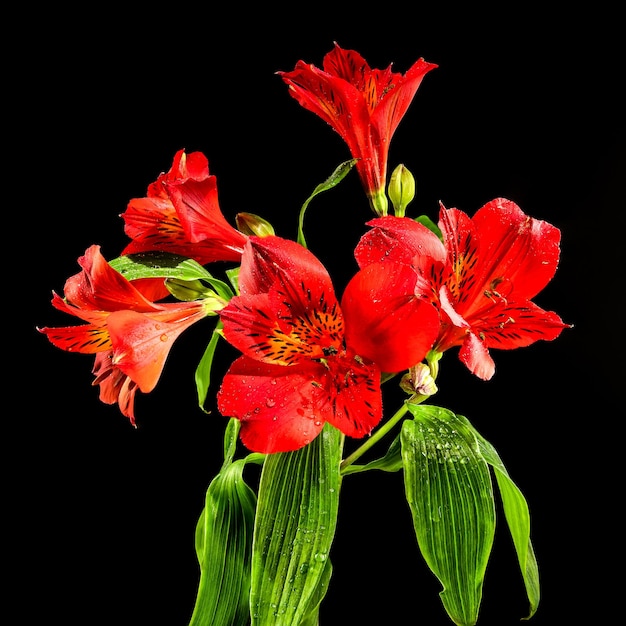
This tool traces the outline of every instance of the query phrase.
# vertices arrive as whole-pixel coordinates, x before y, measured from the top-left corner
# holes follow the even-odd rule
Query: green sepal
[[[310,443],[295,451],[267,455],[261,472],[253,546],[251,594],[250,594],[252,626],[298,626],[315,623],[313,619],[326,592],[331,571],[328,565],[330,551],[336,528],[340,487],[341,433],[327,423],[320,434]]]
[[[207,490],[204,508],[196,528],[195,541],[196,551],[200,567],[200,579],[195,605],[189,626],[246,626],[250,621],[249,602],[252,543],[256,501],[256,494],[243,480],[242,473],[246,463],[246,459],[224,464],[220,472],[211,482]]]
[[[201,359],[195,371],[195,381],[199,406],[201,410],[205,411],[204,406],[210,385],[211,377],[211,370],[216,347],[220,337],[220,331],[223,326],[222,322],[218,319],[217,323]]]
[[[366,464],[360,465],[353,464],[349,465],[343,470],[342,474],[345,475],[376,469],[388,472],[396,472],[403,468],[401,449],[400,435],[397,435],[390,445],[384,457],[371,461]]]
[[[304,214],[309,204],[315,196],[320,193],[331,189],[341,182],[358,161],[358,159],[351,159],[351,160],[341,163],[325,181],[317,186],[302,206],[300,210],[298,226],[297,242],[306,248],[306,243],[303,230]]]
[[[528,620],[534,615],[538,607],[540,599],[540,587],[538,565],[530,538],[530,516],[528,504],[521,491],[511,479],[500,457],[494,447],[474,429],[479,443],[481,452],[487,462],[493,468],[502,502],[505,517],[515,548],[529,603],[529,614],[521,619]]]
[[[407,404],[415,420],[404,420],[401,431],[401,438],[406,498],[412,514],[415,533],[420,550],[428,566],[442,584],[440,595],[444,608],[456,626],[472,626],[477,623],[485,573],[495,534],[495,504],[491,476],[474,431],[465,420],[446,409],[434,406]]]

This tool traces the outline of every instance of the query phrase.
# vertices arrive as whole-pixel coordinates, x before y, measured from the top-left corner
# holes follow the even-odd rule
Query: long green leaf
[[[406,420],[402,426],[401,437],[406,497],[412,513],[415,532],[420,550],[430,569],[442,583],[441,600],[448,615],[457,626],[471,626],[477,623],[485,573],[495,534],[495,511],[494,496],[489,468],[481,454],[476,437],[466,422],[447,409],[425,405],[408,405],[415,420]]]
[[[336,527],[340,485],[341,433],[327,423],[321,433],[309,444],[293,452],[271,454],[266,457],[261,474],[253,546],[251,596],[252,626],[299,626],[304,623],[311,623],[328,584],[328,559]]]
[[[200,279],[212,279],[211,274],[202,266],[192,259],[178,255],[161,252],[145,252],[119,257],[110,261],[110,265],[129,280],[134,280],[140,278],[154,278],[158,277],[173,278],[190,281]]]
[[[200,566],[200,580],[194,609],[189,626],[246,626],[249,622],[249,601],[252,540],[256,501],[256,495],[243,479],[242,474],[246,461],[240,460],[233,463],[225,463],[220,472],[212,481],[207,490],[204,508],[196,528],[196,551]]]
[[[528,505],[521,491],[511,479],[496,449],[476,431],[474,430],[480,445],[481,452],[486,460],[493,468],[496,479],[501,496],[505,518],[511,534],[517,555],[529,602],[529,614],[524,619],[530,619],[536,612],[540,599],[540,587],[538,565],[530,538],[530,515]]]

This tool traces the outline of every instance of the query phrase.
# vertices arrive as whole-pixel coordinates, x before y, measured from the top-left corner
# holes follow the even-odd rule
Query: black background
[[[91,382],[92,357],[65,353],[51,346],[34,328],[73,323],[50,307],[51,290],[61,292],[66,278],[79,270],[75,260],[95,242],[110,259],[126,244],[120,216],[130,198],[142,196],[179,149],[204,151],[218,180],[221,208],[231,222],[238,211],[253,211],[272,221],[280,235],[295,238],[298,209],[311,190],[350,154],[338,135],[290,97],[276,70],[291,70],[299,58],[319,66],[334,42],[359,51],[373,66],[403,72],[420,56],[440,66],[426,76],[391,144],[390,168],[402,161],[416,176],[417,193],[408,213],[436,216],[439,201],[472,214],[494,196],[508,196],[534,217],[552,222],[562,230],[562,259],[554,281],[534,300],[576,326],[555,340],[508,353],[495,352],[496,376],[487,383],[471,377],[452,352],[443,358],[436,403],[463,414],[494,444],[531,507],[533,540],[542,576],[542,602],[531,624],[606,622],[616,603],[604,564],[622,550],[615,530],[621,493],[614,486],[620,454],[617,427],[623,411],[617,403],[624,345],[622,243],[624,220],[623,44],[616,14],[597,3],[579,12],[552,13],[515,3],[489,10],[473,5],[404,8],[387,3],[364,16],[362,5],[344,5],[344,16],[332,5],[308,5],[286,11],[268,6],[220,8],[188,5],[144,12],[94,7],[85,13],[48,8],[15,22],[19,43],[8,50],[5,176],[8,192],[4,296],[9,379],[5,387],[7,531],[9,595],[24,623],[186,625],[193,609],[198,573],[192,540],[205,489],[220,466],[224,418],[197,409],[193,373],[212,326],[210,321],[193,326],[174,346],[157,389],[135,401],[139,427],[134,430],[116,408],[102,405]],[[321,611],[321,624],[450,624],[438,599],[439,584],[425,566],[416,547],[400,474],[369,473],[346,478],[333,554],[334,575]],[[355,175],[350,175],[338,188],[315,199],[307,211],[307,243],[334,275],[338,292],[355,267],[351,252],[371,214]],[[510,540],[502,520],[486,577],[479,626],[516,624],[526,614],[525,594]],[[223,369],[234,355],[222,345],[209,407]]]

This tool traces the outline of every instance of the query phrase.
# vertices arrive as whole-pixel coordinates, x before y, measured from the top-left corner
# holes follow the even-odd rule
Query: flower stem
[[[384,424],[358,448],[342,461],[339,470],[343,470],[358,459],[368,450],[373,446],[383,437],[403,418],[407,411],[407,402],[405,402],[389,420]],[[417,404],[422,402],[430,396],[415,394],[410,400],[412,404]]]

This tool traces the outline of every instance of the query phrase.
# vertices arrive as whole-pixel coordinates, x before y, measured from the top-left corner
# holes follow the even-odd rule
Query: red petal
[[[318,402],[318,388],[312,382],[325,375],[324,367],[315,363],[308,368],[296,368],[265,364],[243,356],[233,363],[225,376],[218,394],[218,409],[224,416],[235,417],[241,421],[241,441],[251,450],[264,453],[284,452],[298,449],[312,441],[322,429],[324,422],[320,414]]]
[[[495,371],[495,364],[489,353],[485,344],[475,334],[470,332],[466,336],[466,338],[461,347],[459,353],[459,358],[468,368],[475,375],[484,380],[489,380],[493,375]]]
[[[246,236],[229,224],[225,218],[219,206],[216,180],[215,176],[210,176],[204,180],[198,181],[191,179],[173,184],[167,184],[166,188],[175,208],[187,238],[192,243],[198,243],[207,240],[213,240],[214,246],[223,248],[225,257],[221,260],[239,261],[246,240]]]
[[[64,288],[64,295],[71,304],[79,308],[107,311],[114,311],[124,309],[130,309],[138,311],[159,311],[161,307],[151,302],[124,277],[110,266],[100,252],[100,246],[92,245],[78,261],[83,271],[69,278],[66,282]]]
[[[379,135],[390,140],[412,101],[425,75],[431,70],[437,68],[437,65],[427,62],[423,59],[418,59],[404,76],[397,73],[391,74],[386,80],[387,84],[379,86],[378,91],[380,100],[372,117],[372,123],[378,130]]]
[[[422,224],[406,217],[385,216],[371,220],[366,224],[372,227],[360,240],[355,249],[355,257],[360,267],[379,261],[393,261],[411,264],[413,259],[417,255],[426,256],[435,261],[444,262],[447,257],[445,248],[440,240],[432,231]]]
[[[113,363],[138,384],[142,392],[150,392],[157,383],[168,355],[173,343],[187,327],[206,316],[200,304],[196,303],[195,313],[188,306],[164,312],[161,316],[150,316],[132,311],[120,311],[112,313],[107,320],[107,325],[111,338],[114,356]]]
[[[135,395],[138,388],[137,384],[133,381],[124,373],[112,364],[112,352],[103,353],[96,354],[96,359],[92,371],[96,378],[92,384],[100,386],[99,400],[106,404],[113,404],[118,403],[121,413],[130,419],[131,424],[135,425],[134,404]]]
[[[111,349],[111,342],[109,333],[106,327],[98,327],[86,324],[79,326],[74,326],[55,328],[40,328],[39,331],[46,335],[49,341],[54,345],[59,348],[67,351],[88,354],[96,353]]]
[[[527,346],[539,340],[552,340],[559,336],[562,330],[568,327],[556,313],[545,311],[530,301],[521,303],[510,303],[506,306],[496,307],[486,316],[472,325],[473,331],[484,337],[485,343],[489,348],[510,349]]]
[[[560,230],[548,223],[528,217],[514,202],[499,197],[480,208],[471,220],[462,212],[455,209],[441,209],[440,224],[453,265],[458,262],[458,272],[464,268],[471,277],[466,286],[460,285],[459,299],[465,299],[472,308],[486,291],[497,290],[497,285],[506,280],[511,285],[507,294],[508,299],[522,300],[531,299],[551,280],[557,268],[559,256]],[[465,306],[461,312],[465,315]]]
[[[359,358],[351,358],[347,356],[331,364],[334,373],[328,379],[329,389],[325,392],[331,399],[330,403],[324,404],[323,413],[324,419],[350,437],[360,438],[369,434],[382,418],[382,398],[380,384],[380,369],[376,366],[365,363]]]
[[[432,346],[439,330],[439,317],[436,308],[427,301],[415,297],[416,273],[410,266],[391,263],[374,263],[359,271],[347,286],[341,303],[346,323],[346,343],[358,354],[374,362],[385,372],[399,372],[421,361]]]
[[[253,236],[248,239],[243,255],[239,278],[239,286],[241,294],[252,294],[267,293],[273,287],[280,286],[289,290],[294,302],[300,301],[306,309],[313,302],[318,302],[323,294],[329,304],[335,297],[331,279],[325,267],[309,250],[294,241],[274,236],[259,237]]]

